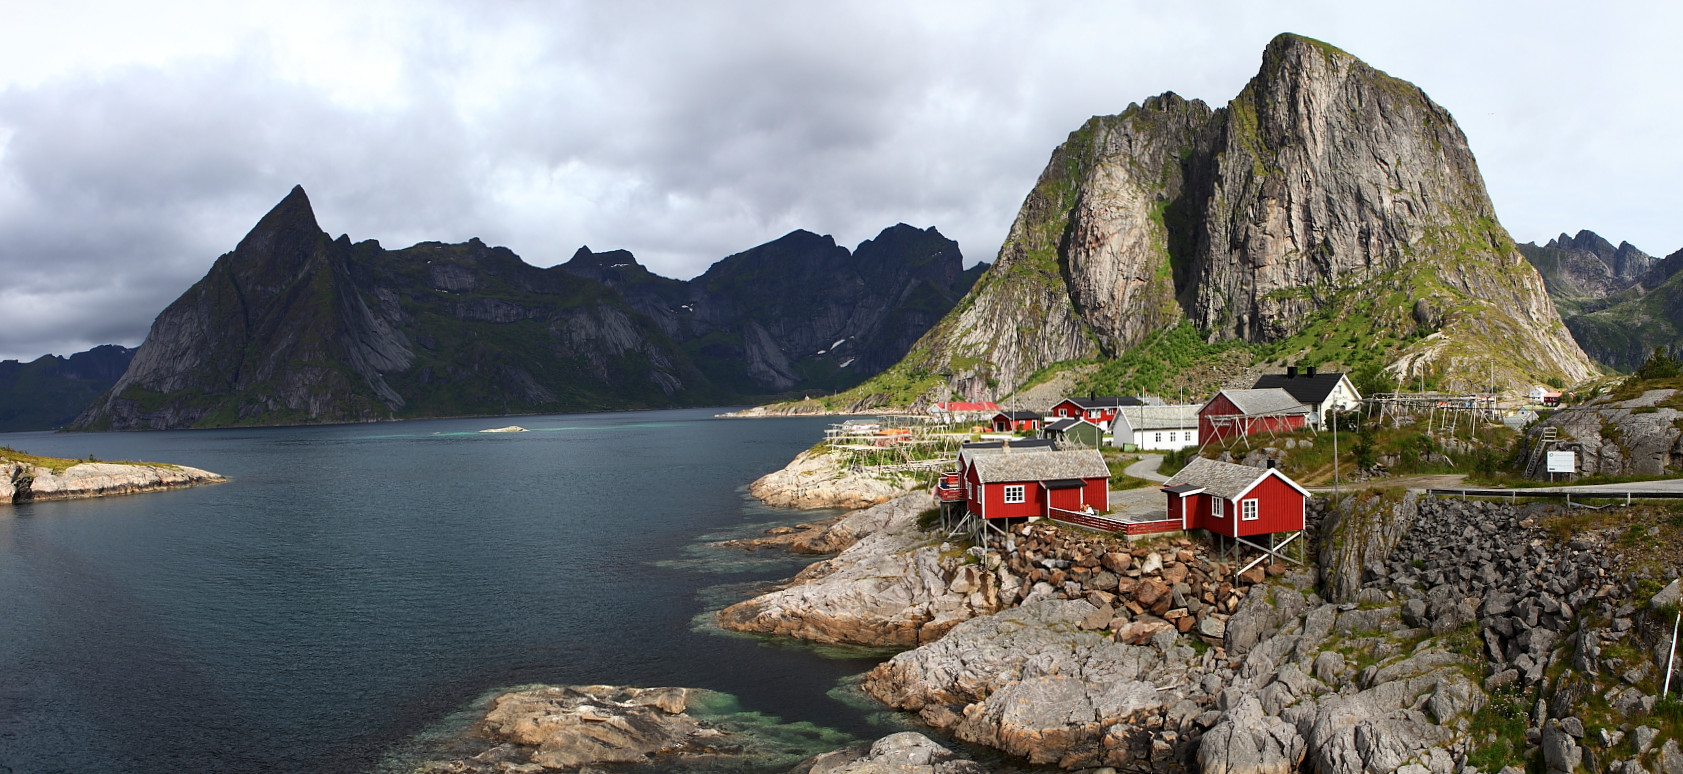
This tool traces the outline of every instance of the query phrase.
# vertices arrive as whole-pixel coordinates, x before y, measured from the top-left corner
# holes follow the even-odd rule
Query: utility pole
[[[1339,489],[1339,452],[1338,437],[1337,416],[1338,412],[1336,408],[1332,411],[1333,421],[1334,461],[1334,503],[1337,502],[1340,494]]]

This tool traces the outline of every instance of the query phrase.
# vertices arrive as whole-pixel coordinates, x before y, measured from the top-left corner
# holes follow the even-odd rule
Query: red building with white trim
[[[1059,418],[1081,418],[1099,426],[1104,432],[1109,432],[1111,423],[1123,406],[1142,406],[1142,401],[1137,397],[1097,396],[1066,398],[1052,407],[1049,416]]]
[[[985,520],[1038,516],[1049,517],[1056,511],[1077,513],[1109,511],[1108,492],[1109,471],[1101,453],[1096,450],[1061,451],[1036,449],[1032,450],[1007,450],[1002,453],[980,454],[971,457],[964,473],[965,496],[969,513]]]
[[[1236,538],[1275,533],[1298,532],[1304,528],[1309,493],[1276,468],[1261,469],[1197,457],[1161,487],[1167,497],[1168,519],[1180,521],[1183,530],[1202,529],[1212,533]]]

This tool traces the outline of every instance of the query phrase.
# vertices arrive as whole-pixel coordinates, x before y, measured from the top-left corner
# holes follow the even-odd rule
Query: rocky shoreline
[[[868,744],[845,747],[790,762],[787,739],[738,722],[713,707],[728,697],[708,691],[677,687],[573,686],[537,685],[520,688],[491,698],[483,717],[461,736],[449,741],[451,751],[430,756],[412,768],[415,774],[535,774],[546,771],[617,772],[726,772],[787,771],[793,774],[987,774],[985,769],[916,732],[894,733]]]
[[[882,503],[922,486],[911,477],[896,477],[892,480],[856,474],[841,465],[834,456],[816,447],[800,453],[784,468],[761,477],[749,485],[750,494],[769,505],[799,509],[841,508],[846,509],[865,508]]]
[[[1357,493],[1335,505],[1313,501],[1304,568],[1276,562],[1234,577],[1235,565],[1190,537],[1131,544],[1111,536],[1040,523],[1017,525],[1007,541],[984,552],[932,531],[933,499],[917,491],[824,523],[777,529],[765,538],[715,544],[723,548],[836,554],[812,564],[787,583],[717,613],[724,629],[817,642],[899,650],[862,677],[858,688],[887,706],[910,714],[940,737],[999,750],[1030,768],[1109,774],[1117,772],[1515,774],[1525,771],[1683,774],[1683,719],[1658,696],[1683,567],[1683,514],[1658,508],[1592,518],[1541,506],[1425,498],[1416,493]],[[767,768],[745,736],[685,713],[690,690],[548,686],[499,696],[476,727],[480,748],[424,772],[529,772],[613,766],[622,771],[741,770],[811,772],[977,774],[987,770],[918,733],[893,734],[876,742]],[[649,736],[644,742],[604,743],[632,731]]]
[[[1683,774],[1683,719],[1655,714],[1670,632],[1683,554],[1683,517],[1634,510],[1615,526],[1597,526],[1551,508],[1368,493],[1312,505],[1310,568],[1293,571],[1278,563],[1239,578],[1192,540],[1130,546],[1105,536],[1040,525],[1020,525],[1002,550],[965,549],[919,527],[918,516],[934,505],[926,495],[908,495],[847,517],[828,528],[847,531],[852,545],[803,571],[789,584],[719,612],[724,628],[823,642],[904,649],[862,678],[864,692],[946,734],[1044,765],[1079,771],[1329,772],[1405,771],[1414,774],[1575,770]],[[1645,561],[1624,547],[1652,541]]]
[[[61,469],[24,462],[0,460],[0,503],[82,498],[137,493],[224,482],[226,478],[218,474],[185,466],[148,463],[81,462]]]

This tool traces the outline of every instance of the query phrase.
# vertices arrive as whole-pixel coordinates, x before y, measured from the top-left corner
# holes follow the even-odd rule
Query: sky
[[[0,51],[0,359],[70,354],[104,342],[138,346],[155,315],[190,286],[297,183],[306,187],[323,230],[396,248],[427,240],[503,244],[537,267],[562,263],[579,247],[630,250],[657,274],[689,279],[718,259],[804,228],[852,247],[898,222],[936,229],[958,241],[969,263],[991,259],[1052,150],[1085,120],[1168,90],[1221,107],[1254,75],[1268,39],[1287,31],[1325,40],[1422,89],[1454,115],[1469,139],[1502,222],[1521,243],[1586,228],[1660,256],[1683,248],[1683,219],[1677,218],[1683,153],[1675,139],[1683,104],[1683,48],[1673,44],[1683,7],[1665,3],[1445,2],[838,2],[313,2],[0,2],[8,35]]]

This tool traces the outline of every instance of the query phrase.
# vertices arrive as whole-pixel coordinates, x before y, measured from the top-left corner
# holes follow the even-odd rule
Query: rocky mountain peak
[[[1257,359],[1307,358],[1348,368],[1381,367],[1400,378],[1437,377],[1446,388],[1484,383],[1491,369],[1513,385],[1557,375],[1576,382],[1595,370],[1567,332],[1540,281],[1499,223],[1467,141],[1451,115],[1411,83],[1387,75],[1334,46],[1288,33],[1269,43],[1255,77],[1220,110],[1166,91],[1116,115],[1093,117],[1057,148],[1021,208],[993,266],[951,317],[943,321],[881,385],[931,384],[923,400],[944,400],[950,395],[1007,397],[1036,372],[1061,362],[1122,357],[1156,333],[1189,324],[1206,343],[1242,343]],[[862,404],[876,399],[865,384]]]

